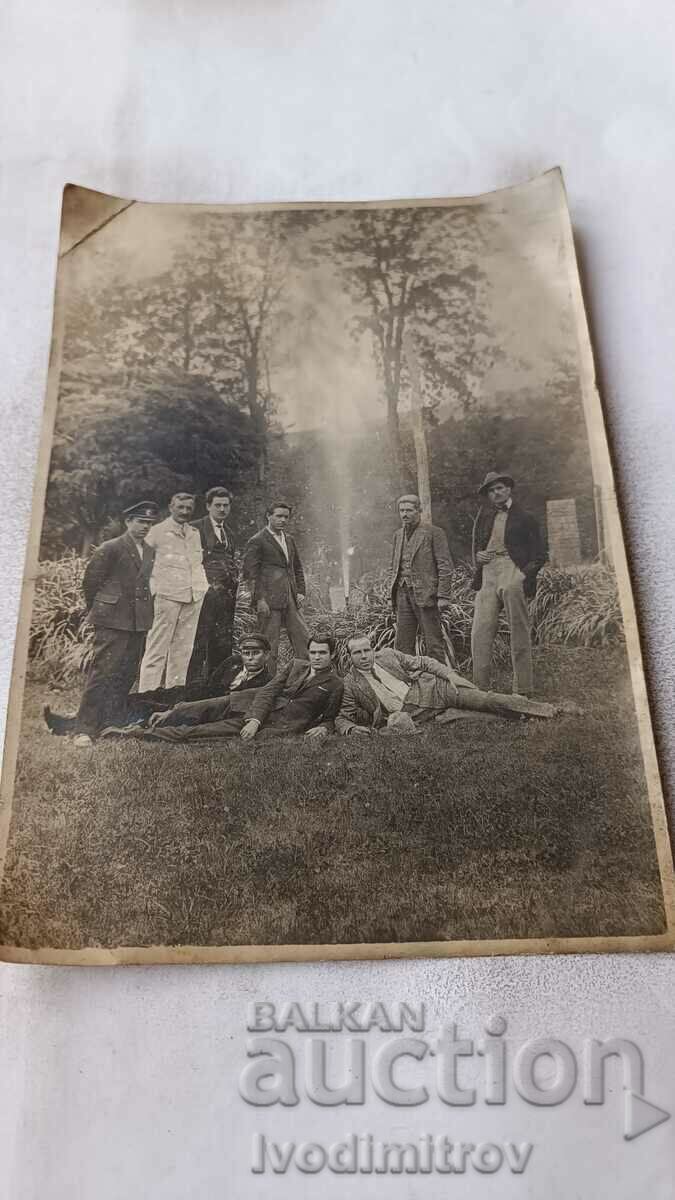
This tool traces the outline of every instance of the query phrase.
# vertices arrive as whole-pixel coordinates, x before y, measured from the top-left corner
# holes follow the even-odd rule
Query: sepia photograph
[[[0,812],[0,959],[44,963],[190,962],[665,949],[674,947],[673,867],[627,562],[562,177],[554,169],[522,186],[455,200],[215,206],[134,202],[70,186],[64,192],[49,382],[10,698]]]

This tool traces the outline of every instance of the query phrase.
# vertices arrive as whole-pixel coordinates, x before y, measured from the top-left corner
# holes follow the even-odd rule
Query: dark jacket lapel
[[[212,550],[217,543],[217,538],[211,521],[207,514],[207,516],[203,518],[202,527],[204,538],[204,542],[207,549]]]
[[[285,535],[289,556],[288,561],[281,547],[275,538],[267,528],[262,531],[262,535],[266,540],[267,545],[273,547],[280,561],[285,567],[289,567],[292,556],[291,544],[288,535]]]
[[[420,546],[423,540],[423,529],[421,523],[419,523],[409,539],[410,560],[412,561]]]

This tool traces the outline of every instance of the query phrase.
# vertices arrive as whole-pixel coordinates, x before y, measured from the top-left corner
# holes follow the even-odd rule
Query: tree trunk
[[[388,394],[387,399],[387,425],[393,485],[398,495],[405,486],[406,473],[403,458],[403,451],[401,441],[397,402],[397,398],[392,400]]]
[[[403,340],[403,349],[411,385],[412,414],[414,439],[417,468],[417,491],[421,504],[422,522],[431,523],[431,495],[428,451],[423,421],[421,387],[417,357],[410,333],[405,333]]]
[[[255,508],[256,518],[261,527],[264,523],[264,517],[267,499],[265,492],[268,470],[267,428],[265,414],[258,398],[258,365],[256,348],[246,363],[247,404],[256,437],[255,492]]]

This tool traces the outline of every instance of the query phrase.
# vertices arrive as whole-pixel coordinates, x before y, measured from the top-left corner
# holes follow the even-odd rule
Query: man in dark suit
[[[268,667],[269,642],[262,634],[254,633],[241,638],[240,655],[231,657],[227,666],[219,669],[222,690],[219,694],[193,701],[183,701],[166,710],[153,712],[143,727],[137,724],[124,727],[109,727],[102,732],[103,737],[128,736],[144,739],[186,743],[212,739],[219,736],[232,736],[232,728],[237,734],[245,721],[245,716],[252,702],[254,692],[269,683],[272,677]]]
[[[207,515],[191,524],[200,533],[203,555],[202,562],[209,586],[202,605],[187,680],[188,692],[203,685],[218,667],[231,656],[238,570],[237,571],[235,535],[227,522],[231,509],[231,494],[225,487],[213,487],[205,495]]]
[[[452,565],[446,535],[440,527],[422,524],[420,499],[415,495],[404,495],[398,499],[398,511],[402,527],[395,533],[390,580],[392,606],[396,616],[396,648],[407,654],[414,654],[417,632],[423,633],[427,654],[444,663],[446,655],[439,613],[450,604],[450,588]]]
[[[240,733],[241,739],[247,742],[259,734],[276,736],[295,734],[302,734],[311,739],[322,737],[334,730],[334,720],[340,708],[343,690],[343,682],[333,669],[335,642],[331,634],[318,632],[310,638],[307,653],[309,661],[294,659],[276,675],[271,682],[257,693]]]
[[[493,642],[497,632],[500,610],[504,609],[509,623],[514,692],[528,697],[533,692],[533,672],[528,601],[535,594],[538,574],[547,557],[537,520],[521,508],[513,498],[514,481],[511,475],[492,471],[487,474],[478,494],[488,502],[479,512],[474,527],[474,566],[473,587],[477,591],[472,629],[473,679],[480,688],[488,688],[490,683]]]
[[[309,642],[308,660],[293,660],[264,686],[239,694],[232,691],[220,700],[176,706],[172,713],[187,712],[189,718],[198,708],[200,717],[207,715],[209,719],[194,726],[173,726],[173,715],[152,717],[152,727],[144,730],[130,726],[126,730],[105,730],[105,735],[123,735],[127,737],[187,743],[198,743],[238,737],[247,742],[255,738],[302,734],[313,740],[333,731],[334,723],[342,698],[343,683],[333,670],[334,640],[330,634],[317,633]]]
[[[78,713],[72,717],[60,717],[45,706],[44,715],[49,729],[56,734],[76,733],[76,745],[88,746],[104,726],[124,723],[127,717],[129,692],[135,681],[144,649],[146,634],[153,621],[153,603],[149,588],[149,579],[154,555],[145,542],[145,537],[160,515],[156,503],[144,501],[124,511],[126,531],[123,535],[105,542],[94,552],[84,572],[82,587],[90,621],[94,628],[93,656],[88,671]]]
[[[461,718],[535,717],[550,718],[556,714],[556,708],[551,704],[481,690],[450,667],[428,656],[410,656],[390,647],[374,652],[368,636],[357,635],[349,639],[351,667],[345,678],[342,704],[335,722],[336,731],[342,735],[365,734],[382,730],[414,732],[416,727],[434,720],[443,723]],[[575,706],[560,704],[560,711],[577,711]]]
[[[309,632],[300,610],[305,598],[305,580],[301,562],[293,537],[285,531],[291,514],[290,506],[279,500],[270,505],[266,512],[267,526],[249,539],[244,552],[242,572],[244,581],[250,588],[252,606],[257,613],[259,628],[271,643],[270,670],[276,670],[280,634],[283,626],[286,630],[296,658],[306,659]]]

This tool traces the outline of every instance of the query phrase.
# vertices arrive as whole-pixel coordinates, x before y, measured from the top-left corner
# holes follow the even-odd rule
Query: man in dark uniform
[[[188,691],[205,684],[214,671],[232,655],[233,627],[238,575],[235,536],[227,521],[231,508],[231,494],[225,487],[212,487],[206,494],[207,515],[191,524],[200,534],[203,553],[202,562],[209,586],[201,609],[194,647],[187,677]]]
[[[154,555],[145,542],[146,535],[159,517],[158,505],[144,500],[124,511],[126,533],[105,542],[94,552],[85,570],[82,585],[89,620],[94,628],[93,656],[87,674],[78,713],[72,717],[58,716],[45,707],[44,716],[49,729],[56,734],[76,733],[76,745],[88,746],[105,726],[124,723],[127,718],[129,692],[135,681],[144,649],[146,634],[153,621],[153,603],[148,584]]]

